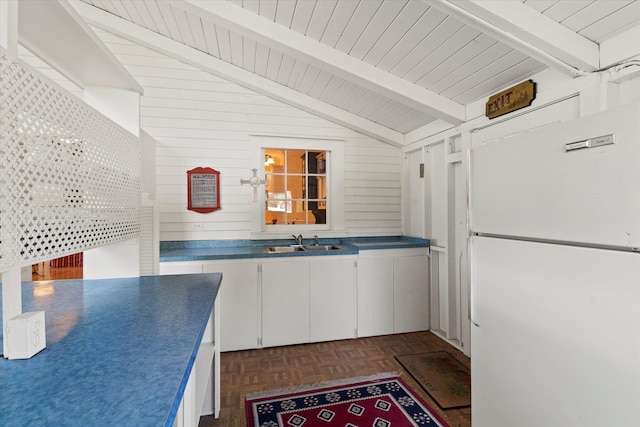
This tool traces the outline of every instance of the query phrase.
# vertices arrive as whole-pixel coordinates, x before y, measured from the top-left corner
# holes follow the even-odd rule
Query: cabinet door
[[[254,261],[248,262],[216,261],[218,262],[205,262],[203,269],[205,273],[214,272],[222,272],[223,278],[219,293],[221,315],[220,326],[220,351],[231,351],[257,348],[258,342],[259,309],[258,292],[258,263]]]
[[[389,257],[373,257],[358,259],[357,280],[357,333],[359,337],[389,334],[393,333],[393,258]]]
[[[309,261],[293,260],[295,261],[271,261],[262,263],[262,347],[276,346],[309,342]]]
[[[334,259],[330,257],[321,257],[324,259],[310,260],[310,341],[313,342],[355,338],[355,315],[356,311],[355,300],[355,270],[354,259]]]
[[[394,293],[393,297],[394,307],[394,333],[399,333],[429,330],[428,259],[426,255],[399,257],[394,258]]]

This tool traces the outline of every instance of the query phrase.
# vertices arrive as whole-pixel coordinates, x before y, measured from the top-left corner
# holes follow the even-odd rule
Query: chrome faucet
[[[317,246],[319,246],[319,240],[317,235],[314,235],[314,239],[315,241],[314,245]]]
[[[293,235],[292,236],[295,240],[297,245],[300,245],[300,247],[303,243],[303,238],[301,234],[297,236]]]

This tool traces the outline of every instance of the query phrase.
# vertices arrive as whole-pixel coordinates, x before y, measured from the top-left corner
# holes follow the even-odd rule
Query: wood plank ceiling
[[[268,80],[404,135],[439,119],[454,124],[464,121],[464,106],[527,78],[551,65],[525,49],[518,49],[518,41],[502,39],[492,30],[494,23],[483,23],[459,1],[381,0],[236,0],[224,1],[180,0],[172,1],[82,0],[88,4]],[[510,9],[525,12],[523,19],[533,16],[554,24],[556,30],[569,30],[590,45],[595,46],[622,31],[640,24],[640,0],[511,0]]]

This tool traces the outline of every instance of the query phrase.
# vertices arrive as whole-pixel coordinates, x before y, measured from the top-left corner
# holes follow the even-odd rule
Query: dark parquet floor
[[[411,354],[442,350],[448,351],[469,368],[471,359],[429,331],[330,342],[278,347],[254,350],[222,353],[221,360],[221,407],[220,418],[216,420],[211,416],[201,418],[199,427],[223,426],[228,427],[246,427],[244,403],[246,394],[261,391],[285,388],[325,381],[355,377],[393,371],[400,372],[403,379],[437,412],[453,427],[471,427],[471,408],[441,410],[429,396],[393,357],[402,354]]]

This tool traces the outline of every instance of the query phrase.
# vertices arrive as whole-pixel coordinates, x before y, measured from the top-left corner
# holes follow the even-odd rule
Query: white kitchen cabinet
[[[355,257],[325,257],[310,258],[310,341],[315,342],[355,338],[356,320]]]
[[[260,316],[260,304],[258,294],[258,262],[254,259],[240,259],[236,260],[203,261],[203,273],[218,272],[224,274],[218,297],[221,302],[221,351],[232,351],[258,348]]]
[[[428,257],[426,253],[410,256],[394,256],[394,322],[394,333],[400,333],[429,330],[429,318]]]
[[[309,261],[299,258],[290,260],[280,259],[262,263],[262,285],[261,290],[262,300],[262,347],[268,347],[309,342]]]
[[[429,330],[429,307],[428,248],[408,248],[406,249],[371,250],[360,251],[357,273],[357,302],[358,314],[357,335],[360,337],[425,330]]]
[[[384,250],[361,251],[358,261],[357,276],[357,336],[362,337],[389,334],[393,333],[393,257],[386,255],[389,251]]]

